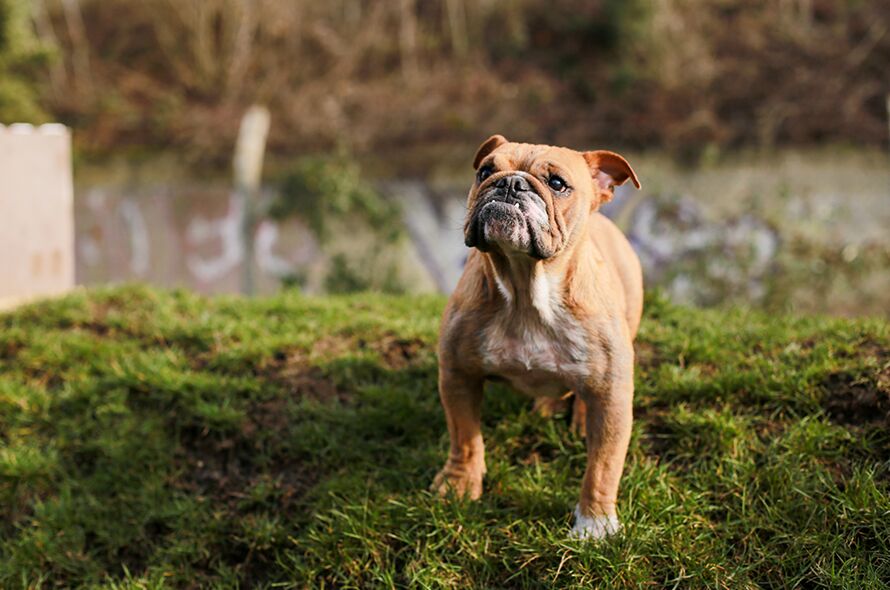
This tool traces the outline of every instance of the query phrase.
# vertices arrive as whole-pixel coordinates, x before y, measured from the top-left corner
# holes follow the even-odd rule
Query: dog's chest
[[[589,354],[587,340],[583,329],[578,321],[562,308],[555,308],[552,314],[540,316],[519,316],[507,313],[495,318],[484,330],[480,350],[485,369],[488,374],[503,378],[521,392],[534,396],[555,396],[563,394],[585,379],[589,372]]]

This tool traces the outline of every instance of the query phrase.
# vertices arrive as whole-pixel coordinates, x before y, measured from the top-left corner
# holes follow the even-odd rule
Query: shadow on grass
[[[673,585],[682,574],[695,579],[719,579],[730,586],[780,586],[783,579],[828,586],[842,578],[866,588],[890,571],[873,553],[890,549],[886,531],[889,434],[884,417],[887,388],[886,324],[833,321],[778,322],[757,316],[687,310],[654,301],[640,337],[634,433],[620,498],[627,534],[613,544],[592,547],[572,546],[565,537],[585,460],[584,444],[569,432],[566,416],[550,421],[530,412],[530,399],[492,385],[483,412],[489,470],[482,502],[442,502],[425,491],[445,456],[448,438],[437,393],[433,325],[440,308],[429,304],[422,329],[399,323],[416,300],[318,300],[220,301],[140,290],[131,298],[112,290],[108,305],[77,296],[0,319],[0,587],[75,587],[101,584],[158,587],[261,587],[275,582],[299,586],[546,587],[554,585]]]

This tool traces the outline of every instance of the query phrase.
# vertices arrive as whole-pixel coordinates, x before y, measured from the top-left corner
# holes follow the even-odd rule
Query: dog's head
[[[630,179],[638,189],[640,184],[632,168],[622,156],[608,151],[578,152],[567,148],[510,142],[500,135],[494,135],[481,145],[474,159],[476,178],[468,196],[468,211],[465,229],[465,244],[485,252],[497,250],[504,254],[521,253],[540,260],[555,257],[564,250],[581,226],[585,226],[591,212],[612,198],[613,187],[618,186]]]

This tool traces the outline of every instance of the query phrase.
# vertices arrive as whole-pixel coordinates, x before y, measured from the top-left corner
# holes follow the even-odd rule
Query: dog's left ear
[[[497,134],[490,137],[480,145],[475,155],[473,163],[473,168],[477,170],[482,160],[492,152],[503,144],[508,143],[508,140],[500,134]]]
[[[629,163],[619,154],[604,150],[587,151],[582,154],[588,164],[594,183],[605,195],[604,202],[611,200],[613,186],[620,186],[630,179],[637,189],[641,188],[641,184]]]

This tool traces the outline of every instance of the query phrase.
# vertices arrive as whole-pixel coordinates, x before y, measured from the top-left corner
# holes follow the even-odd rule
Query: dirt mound
[[[336,400],[344,402],[350,398],[346,392],[338,388],[335,382],[319,367],[312,364],[313,359],[333,357],[343,354],[353,346],[351,339],[339,336],[331,336],[317,340],[309,351],[301,348],[296,348],[277,352],[271,360],[262,367],[260,372],[275,382],[285,387],[293,397],[310,399],[323,402]]]
[[[397,370],[411,366],[428,346],[418,338],[401,338],[392,333],[386,333],[379,340],[371,341],[360,339],[357,343],[360,348],[369,348],[379,353],[383,362],[388,368]]]
[[[846,425],[859,425],[874,424],[883,422],[890,425],[890,366],[886,366],[874,376],[865,377],[842,373],[831,374],[823,383],[826,393],[823,399],[823,405],[828,416],[836,423]]]
[[[829,375],[822,385],[826,393],[823,399],[823,407],[830,418],[836,423],[846,425],[864,425],[884,423],[890,426],[890,350],[874,341],[866,341],[856,348],[860,354],[871,357],[877,360],[877,370],[864,374],[857,374],[840,372]]]

